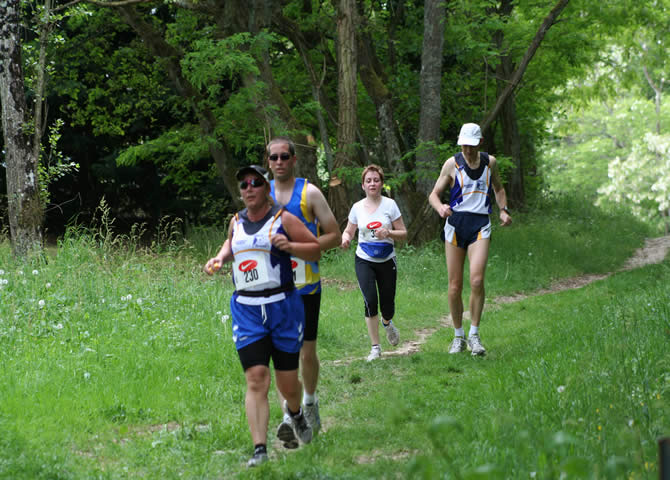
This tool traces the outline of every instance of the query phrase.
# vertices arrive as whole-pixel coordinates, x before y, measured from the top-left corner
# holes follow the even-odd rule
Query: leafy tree
[[[603,195],[598,200],[599,205],[611,201],[629,205],[636,215],[651,222],[664,226],[666,234],[670,228],[670,177],[668,173],[670,169],[670,134],[660,135],[648,133],[641,139],[635,140],[630,155],[625,158],[617,157],[610,162],[608,168],[608,182],[597,191]]]

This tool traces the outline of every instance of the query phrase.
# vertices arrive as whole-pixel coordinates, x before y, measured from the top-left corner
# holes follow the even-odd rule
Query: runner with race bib
[[[367,196],[353,205],[349,214],[347,226],[342,235],[342,248],[347,249],[357,229],[359,233],[355,257],[355,268],[359,286],[364,298],[365,319],[372,346],[367,360],[371,361],[381,357],[381,347],[379,339],[379,321],[378,310],[382,312],[382,321],[389,344],[396,346],[399,341],[399,333],[392,321],[395,311],[395,298],[397,275],[397,265],[395,251],[395,242],[405,240],[407,233],[401,214],[395,201],[382,195],[384,176],[382,168],[376,165],[369,165],[362,172],[362,188]],[[379,289],[379,299],[376,293]]]

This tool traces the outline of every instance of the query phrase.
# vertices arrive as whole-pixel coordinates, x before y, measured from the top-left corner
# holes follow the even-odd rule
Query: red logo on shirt
[[[238,267],[240,271],[245,272],[249,271],[255,268],[258,264],[258,262],[254,260],[247,260],[243,262]]]
[[[295,260],[291,260],[291,263],[292,269],[296,269],[298,265],[298,264]]]
[[[378,221],[377,221],[369,223],[366,227],[369,229],[372,230],[382,227],[382,223]]]

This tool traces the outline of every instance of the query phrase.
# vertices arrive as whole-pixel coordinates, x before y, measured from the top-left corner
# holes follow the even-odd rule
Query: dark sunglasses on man
[[[284,152],[280,154],[272,154],[268,156],[269,160],[274,162],[280,159],[283,161],[288,161],[291,157],[292,156],[288,153]]]
[[[258,178],[254,178],[248,181],[245,180],[240,182],[239,186],[240,190],[246,190],[248,186],[254,187],[257,188],[263,186],[265,182],[262,179]]]

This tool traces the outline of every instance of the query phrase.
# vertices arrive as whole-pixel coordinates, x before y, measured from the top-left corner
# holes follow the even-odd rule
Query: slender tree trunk
[[[356,9],[355,0],[338,0],[337,13],[338,89],[339,106],[338,119],[337,146],[334,165],[335,169],[355,164],[353,160],[356,155],[357,97],[357,56],[355,32],[356,24]],[[347,185],[334,174],[330,180],[329,203],[337,220],[341,225],[345,223],[348,215],[349,207]]]
[[[511,158],[514,166],[507,181],[508,185],[507,192],[509,203],[517,208],[525,204],[524,173],[521,158],[520,137],[516,112],[515,96],[513,92],[505,98],[501,106],[498,118],[502,129],[503,147],[504,154]],[[496,71],[498,94],[501,96],[512,79],[514,72],[513,60],[504,45],[504,32],[500,30],[494,34],[494,41],[498,51],[502,52]],[[502,0],[497,13],[505,19],[509,19],[515,4],[510,0]]]
[[[505,101],[514,91],[519,84],[529,64],[546,34],[568,4],[570,0],[558,0],[554,7],[543,21],[520,63],[503,92],[499,96],[494,107],[484,118],[480,123],[482,131],[487,130],[497,116]]]
[[[434,146],[440,143],[441,97],[441,80],[443,56],[444,34],[444,21],[446,13],[445,0],[424,0],[424,30],[420,80],[420,113],[418,139],[419,147],[416,157],[416,169],[417,175],[416,186],[418,191],[427,196],[432,190],[442,164]]]
[[[367,32],[364,24],[357,35],[358,63],[358,71],[363,84],[374,103],[381,147],[382,156],[391,173],[397,177],[403,177],[406,173],[402,160],[402,156],[399,139],[399,134],[395,119],[391,92],[387,85],[388,80],[384,69],[376,54],[372,38]],[[405,179],[396,191],[395,199],[403,216],[404,222],[410,222],[413,217],[413,211],[411,198],[414,191],[409,179]],[[359,14],[363,13],[363,8],[359,1]]]
[[[35,155],[31,140],[31,129],[27,121],[28,111],[24,87],[21,52],[20,20],[19,15],[20,9],[19,0],[7,0],[0,3],[0,104],[2,104],[2,121],[6,167],[10,231],[14,254],[23,257],[41,251],[43,239],[42,227],[44,216],[44,209],[40,196],[38,165],[39,157]]]

